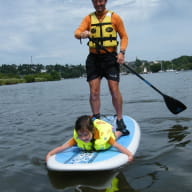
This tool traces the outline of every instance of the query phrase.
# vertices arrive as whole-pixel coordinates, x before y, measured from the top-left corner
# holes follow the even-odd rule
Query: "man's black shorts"
[[[112,53],[100,54],[96,54],[90,53],[87,57],[86,63],[87,81],[90,81],[99,77],[100,78],[104,77],[108,80],[112,80],[117,81],[119,82],[120,78],[119,76],[120,70],[120,66],[118,62],[117,64],[117,57],[116,59],[117,53],[113,52]]]

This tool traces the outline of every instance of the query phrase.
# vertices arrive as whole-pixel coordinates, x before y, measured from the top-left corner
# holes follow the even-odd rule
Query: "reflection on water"
[[[173,142],[176,143],[177,146],[184,147],[191,142],[191,141],[190,137],[189,139],[186,137],[190,135],[190,131],[188,131],[188,127],[185,127],[181,125],[175,125],[170,129],[168,130],[168,134],[169,142]],[[188,139],[185,139],[186,138]]]
[[[146,100],[142,99],[138,99],[140,100],[131,100],[123,103],[127,104],[131,103],[130,104],[138,103],[136,104],[143,103],[150,103],[163,102],[162,100],[158,99],[149,99],[151,100],[144,99]]]
[[[151,124],[160,124],[165,122],[170,121],[178,123],[188,122],[192,121],[192,118],[188,117],[184,117],[180,116],[182,117],[176,116],[177,117],[173,116],[169,117],[171,116],[162,116],[160,117],[153,117],[145,119],[145,121],[146,121]],[[170,129],[172,129],[171,127]]]
[[[113,171],[95,172],[76,172],[66,173],[58,172],[48,171],[48,174],[50,181],[54,187],[54,188],[59,189],[64,189],[64,191],[74,191],[71,189],[75,189],[76,192],[92,192],[90,191],[97,192],[117,192],[115,191],[122,192],[136,192],[129,184],[123,174],[118,172]]]

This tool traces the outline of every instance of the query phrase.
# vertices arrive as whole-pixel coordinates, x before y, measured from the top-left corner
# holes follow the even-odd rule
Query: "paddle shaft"
[[[145,82],[145,83],[151,87],[156,91],[163,96],[165,95],[158,89],[154,86],[148,81],[145,79],[130,67],[124,63],[123,66],[125,66],[130,72],[131,70],[131,73],[135,74],[135,75]]]
[[[130,71],[142,80],[148,85],[160,94],[162,95],[166,104],[166,105],[170,111],[174,114],[177,114],[181,112],[187,108],[183,103],[169,96],[164,94],[158,89],[154,86],[148,81],[141,76],[130,67],[124,63],[123,65]]]

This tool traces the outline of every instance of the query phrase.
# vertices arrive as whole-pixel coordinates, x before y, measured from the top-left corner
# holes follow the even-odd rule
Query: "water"
[[[162,191],[171,192],[191,191],[192,185],[192,168],[191,164],[192,160],[191,152],[192,146],[192,105],[191,101],[192,95],[192,71],[176,73],[172,72],[144,75],[142,76],[148,80],[157,87],[164,93],[173,97],[183,102],[189,108],[178,115],[171,114],[165,105],[161,95],[157,93],[134,75],[124,76],[121,77],[121,91],[124,98],[124,113],[131,116],[139,122],[142,133],[140,145],[134,162],[122,169],[109,172],[74,174],[69,174],[49,172],[46,168],[44,159],[47,152],[53,148],[63,143],[71,137],[74,122],[79,115],[86,114],[91,114],[88,100],[89,98],[89,89],[85,79],[72,79],[55,82],[47,82],[27,84],[22,84],[0,87],[0,183],[0,192],[24,192],[59,191],[70,192],[74,191],[93,192],[113,191],[128,192],[158,192]],[[106,81],[103,79],[101,96],[102,102],[102,108],[101,112],[104,114],[114,114],[114,110],[112,106]]]

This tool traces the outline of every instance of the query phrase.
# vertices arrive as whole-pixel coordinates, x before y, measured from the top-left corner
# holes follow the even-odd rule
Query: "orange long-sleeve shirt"
[[[120,38],[120,50],[126,50],[128,43],[128,36],[125,29],[124,24],[120,16],[115,13],[113,13],[112,16],[112,25],[115,30],[118,34]],[[88,31],[90,31],[91,23],[91,19],[90,15],[87,15],[82,21],[80,25],[75,31],[75,37],[78,39],[82,38],[81,37],[81,33],[87,30]],[[98,15],[96,12],[96,16],[101,23],[107,12],[107,10],[106,9],[103,13]],[[110,52],[117,51],[117,48],[115,47],[107,47],[107,50]],[[90,52],[95,53],[96,53],[96,49],[94,48],[90,48]],[[101,50],[100,53],[105,53],[105,51]]]

